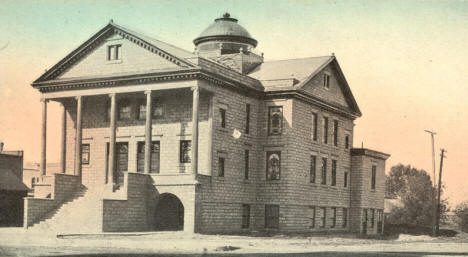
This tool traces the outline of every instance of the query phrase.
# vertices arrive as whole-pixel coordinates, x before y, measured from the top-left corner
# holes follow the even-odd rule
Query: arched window
[[[282,106],[271,106],[273,107],[269,107],[269,135],[278,135],[282,134],[282,130],[283,116]]]
[[[266,179],[269,180],[278,180],[280,179],[281,165],[281,152],[277,151],[273,152],[267,152],[266,174]]]

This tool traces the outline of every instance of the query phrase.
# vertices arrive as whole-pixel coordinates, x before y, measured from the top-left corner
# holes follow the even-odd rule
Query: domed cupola
[[[196,51],[200,56],[214,60],[224,65],[243,73],[247,73],[259,64],[263,63],[263,57],[252,53],[252,51],[257,45],[257,40],[254,39],[245,28],[238,24],[238,20],[231,17],[229,13],[225,13],[223,17],[215,19],[215,22],[209,26],[193,41],[196,47]]]
[[[237,23],[238,19],[231,18],[229,13],[225,13],[222,18],[217,18],[213,24],[212,24],[201,33],[200,36],[193,41],[199,51],[214,49],[217,49],[222,44],[223,53],[238,53],[242,47],[244,52],[257,46],[257,41],[251,37],[247,30]]]

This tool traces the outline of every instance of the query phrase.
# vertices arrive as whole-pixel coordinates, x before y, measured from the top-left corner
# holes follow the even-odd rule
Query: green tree
[[[468,232],[468,201],[458,204],[454,211],[456,215],[458,218],[458,224],[461,230],[465,232]]]
[[[401,206],[393,208],[387,219],[387,222],[393,224],[403,224],[425,226],[430,226],[432,221],[432,198],[433,192],[437,192],[433,187],[430,177],[426,171],[417,169],[408,165],[399,164],[392,167],[390,172],[387,176],[386,183],[386,197],[395,198],[401,200]],[[447,206],[447,200],[441,200],[441,219],[443,220],[448,209]],[[443,195],[443,189],[440,194]]]

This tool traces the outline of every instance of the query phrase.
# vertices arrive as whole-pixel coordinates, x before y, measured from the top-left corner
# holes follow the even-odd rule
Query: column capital
[[[50,100],[43,97],[41,97],[40,100],[40,102],[43,102],[48,103],[49,101]]]
[[[75,98],[74,96],[75,100],[81,100],[82,96],[75,96]]]
[[[144,94],[149,95],[147,94],[151,95],[152,94],[152,90],[146,90],[145,89]]]
[[[191,86],[191,91],[199,91],[199,86],[193,86],[192,88]]]
[[[116,97],[116,93],[111,93],[107,95],[112,98],[115,97]]]

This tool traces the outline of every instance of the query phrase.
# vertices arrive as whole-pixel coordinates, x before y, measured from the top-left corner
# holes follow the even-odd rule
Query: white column
[[[145,135],[145,152],[144,167],[144,171],[145,175],[150,173],[151,165],[151,156],[152,134],[152,93],[149,89],[149,91],[145,91],[146,97],[146,114]]]
[[[41,136],[41,155],[40,170],[42,175],[46,175],[46,137],[47,117],[47,100],[45,99],[41,99],[42,109],[42,117]]]
[[[198,170],[198,136],[199,130],[198,125],[199,99],[199,86],[198,88],[197,86],[192,88],[193,94],[192,119],[192,159],[191,167],[192,175],[193,173],[195,180]]]
[[[110,122],[110,134],[109,149],[108,170],[108,178],[107,183],[109,184],[113,184],[114,180],[115,158],[115,154],[116,132],[116,94],[114,93],[109,95],[111,98]]]
[[[75,175],[79,176],[81,182],[81,175],[82,177],[81,170],[81,154],[82,134],[82,96],[78,96],[76,97],[77,103],[76,128],[75,149]]]
[[[62,173],[66,173],[66,110],[64,105],[62,102],[61,107],[62,114],[61,117],[61,146],[60,165],[61,171]]]

